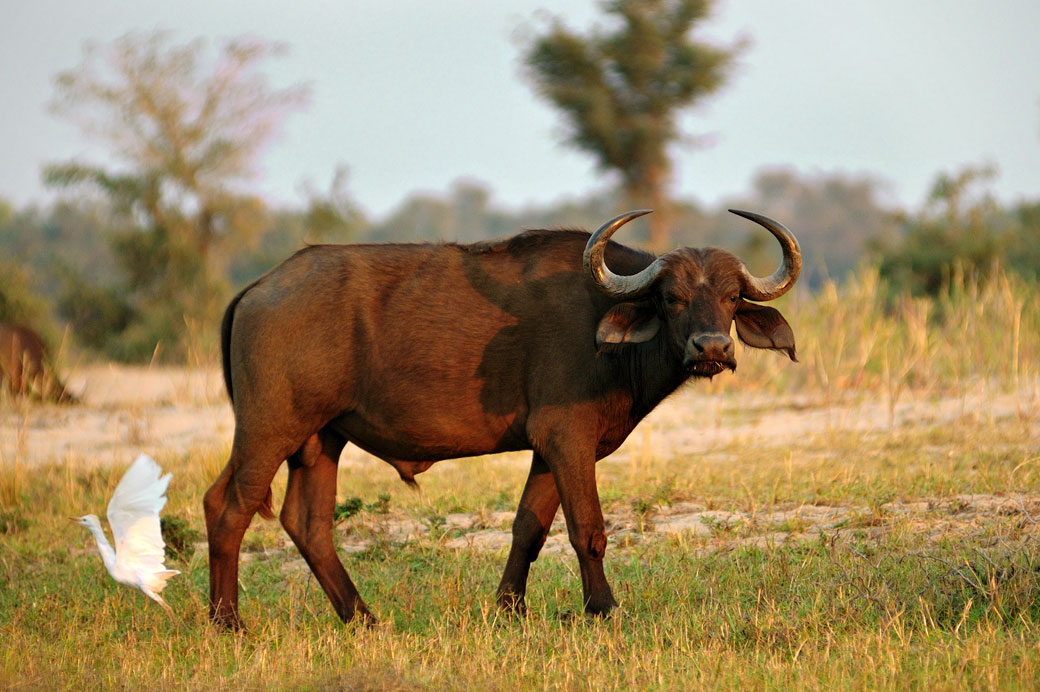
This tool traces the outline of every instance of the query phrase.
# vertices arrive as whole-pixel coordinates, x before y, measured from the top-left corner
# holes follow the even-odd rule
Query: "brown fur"
[[[595,482],[595,462],[615,450],[644,416],[687,379],[735,367],[730,329],[751,345],[794,354],[793,334],[778,311],[739,300],[742,283],[739,259],[719,249],[680,249],[668,255],[667,270],[646,296],[623,302],[602,293],[582,270],[582,253],[590,235],[576,231],[532,231],[504,241],[467,245],[385,245],[317,246],[300,251],[238,294],[228,307],[221,328],[225,379],[237,423],[229,462],[204,498],[210,553],[210,617],[224,626],[238,627],[238,555],[243,535],[254,513],[271,514],[269,484],[287,458],[290,476],[280,519],[343,620],[372,617],[336,555],[332,535],[338,458],[348,441],[391,464],[407,483],[438,460],[525,449],[534,451],[513,528],[513,543],[497,595],[503,607],[523,609],[528,572],[561,505],[580,566],[585,611],[604,614],[617,605],[603,571],[606,535]],[[655,258],[611,242],[605,260],[619,274],[635,274]]]
[[[10,393],[15,396],[31,396],[38,399],[60,403],[73,403],[77,400],[69,393],[64,385],[54,372],[45,344],[35,331],[26,326],[0,322],[0,383],[5,384]]]

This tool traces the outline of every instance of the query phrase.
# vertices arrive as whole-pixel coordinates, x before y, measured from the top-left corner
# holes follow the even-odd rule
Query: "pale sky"
[[[55,73],[79,65],[84,41],[108,42],[132,30],[169,29],[179,43],[198,36],[220,39],[248,33],[289,45],[289,55],[268,64],[275,84],[310,83],[310,106],[290,116],[281,136],[267,151],[255,189],[275,204],[301,204],[303,182],[325,191],[338,164],[349,167],[348,189],[366,212],[379,218],[415,192],[446,193],[457,179],[479,180],[492,190],[494,203],[513,208],[584,195],[606,186],[587,155],[560,145],[558,116],[520,76],[518,35],[547,8],[575,28],[586,28],[600,16],[595,0],[457,0],[235,1],[0,0],[0,195],[18,205],[48,199],[39,180],[41,165],[76,158],[102,162],[74,125],[47,112]],[[684,117],[685,131],[707,146],[679,149],[673,193],[712,205],[747,192],[758,169],[785,165],[805,175],[839,172],[870,175],[887,182],[892,201],[918,207],[935,175],[968,164],[994,164],[1000,169],[994,188],[1004,201],[1040,197],[1040,3],[1036,0],[875,0],[857,3],[810,0],[725,0],[700,35],[727,44],[744,35],[752,42],[732,80],[719,94]]]

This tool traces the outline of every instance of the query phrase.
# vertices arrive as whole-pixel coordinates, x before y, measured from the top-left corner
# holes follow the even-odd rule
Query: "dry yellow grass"
[[[766,353],[742,353],[738,373],[688,388],[662,405],[597,472],[612,537],[606,567],[622,606],[616,617],[589,621],[580,616],[580,579],[561,526],[532,570],[529,618],[504,618],[493,605],[510,517],[527,469],[526,454],[444,462],[420,477],[421,494],[405,489],[390,467],[351,449],[342,459],[338,499],[359,498],[363,509],[337,526],[344,561],[382,623],[367,631],[341,625],[277,523],[255,521],[246,539],[247,558],[241,575],[245,634],[220,635],[205,623],[207,573],[204,545],[192,546],[174,565],[183,572],[165,592],[181,619],[171,624],[160,611],[108,580],[88,539],[65,517],[102,509],[123,469],[139,450],[151,452],[175,475],[166,512],[202,532],[201,495],[225,460],[230,432],[215,370],[165,373],[175,384],[150,402],[89,393],[83,410],[2,401],[0,444],[0,688],[27,689],[760,689],[1033,689],[1040,673],[1040,290],[1007,277],[982,285],[958,279],[940,300],[885,300],[876,274],[867,270],[848,285],[780,306],[796,329],[802,365],[791,365]],[[194,420],[195,440],[165,420],[174,414]],[[138,394],[155,371],[131,372]]]

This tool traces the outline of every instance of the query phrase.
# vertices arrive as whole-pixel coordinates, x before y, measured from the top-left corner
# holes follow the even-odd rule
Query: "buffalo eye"
[[[668,306],[673,307],[682,307],[685,303],[684,299],[679,295],[670,293],[665,296],[665,301]]]
[[[734,295],[729,298],[730,303],[736,303],[739,299],[739,295]]]

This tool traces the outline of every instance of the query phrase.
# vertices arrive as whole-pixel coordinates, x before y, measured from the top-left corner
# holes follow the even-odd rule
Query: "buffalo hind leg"
[[[336,554],[332,533],[339,454],[346,442],[334,432],[322,430],[307,441],[301,449],[290,457],[288,485],[280,517],[281,523],[306,561],[342,620],[347,623],[357,617],[367,622],[375,621]]]
[[[203,497],[209,552],[210,578],[210,594],[209,613],[211,621],[225,628],[238,629],[242,626],[238,610],[238,579],[239,553],[243,536],[255,513],[263,507],[269,497],[271,481],[288,452],[276,450],[267,457],[247,452],[238,434],[227,465]]]
[[[497,593],[497,601],[502,608],[519,612],[526,612],[525,595],[530,566],[537,558],[560,505],[560,501],[553,475],[540,455],[534,453],[530,470],[512,527],[512,542],[509,555]]]

